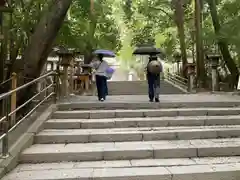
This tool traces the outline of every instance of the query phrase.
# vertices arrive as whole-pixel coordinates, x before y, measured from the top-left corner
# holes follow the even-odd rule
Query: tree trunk
[[[42,58],[47,56],[52,45],[63,22],[67,12],[72,2],[72,0],[53,0],[51,5],[49,6],[49,10],[40,20],[40,21],[36,27],[35,30],[30,39],[30,41],[24,53],[24,74],[29,78],[34,78],[38,77],[44,64],[45,63],[40,61],[46,61],[46,58]],[[16,65],[15,68],[17,68]]]
[[[195,0],[195,18],[196,40],[196,53],[197,71],[197,77],[198,83],[200,88],[204,88],[206,84],[205,83],[205,70],[204,57],[203,48],[202,31],[202,5],[201,0]]]
[[[187,77],[187,59],[186,46],[185,39],[184,22],[184,15],[183,4],[182,0],[173,0],[174,5],[175,9],[175,20],[178,30],[180,45],[182,61],[182,73],[184,77]]]
[[[11,74],[13,71],[13,66],[15,62],[16,61],[21,48],[22,47],[24,46],[23,41],[23,37],[21,36],[19,40],[16,41],[16,44],[14,48],[15,49],[11,49],[11,55],[12,53],[11,58],[11,62],[8,67],[6,75],[7,79],[10,78]]]
[[[32,35],[29,43],[24,53],[23,60],[15,62],[13,66],[13,71],[17,72],[20,70],[18,66],[23,64],[24,61],[24,69],[23,73],[26,78],[25,82],[30,80],[39,76],[48,56],[51,51],[52,45],[63,22],[67,12],[73,0],[53,0],[49,7],[49,11],[44,14],[41,18]],[[19,99],[21,105],[25,100],[30,98],[36,90],[36,86],[34,85],[28,88],[20,94]]]
[[[84,64],[88,64],[91,63],[91,62],[93,58],[92,51],[88,51],[84,53]]]
[[[96,47],[95,30],[96,32],[97,21],[93,10],[92,10],[89,15],[90,17],[90,21],[89,23],[90,29],[88,33],[88,44],[86,48],[86,52],[84,54],[84,63],[87,64],[91,62],[93,57],[92,52]]]
[[[0,82],[1,84],[4,80],[4,68],[5,64],[4,51],[4,47],[3,49],[5,42],[4,44],[3,40],[1,40],[1,44],[0,47],[1,45],[0,49],[1,47],[0,58]],[[0,34],[3,35],[3,14],[4,13],[0,12],[0,32],[1,32]]]
[[[228,46],[227,41],[227,39],[218,38],[218,45],[219,47],[224,60],[231,74],[232,86],[232,88],[237,85],[238,81],[238,77],[239,75],[238,69],[232,57],[231,56]],[[216,5],[216,1],[214,0],[210,0],[206,1],[208,2],[212,19],[213,24],[216,36],[217,34],[217,37],[220,33],[220,31],[221,29],[219,20]]]

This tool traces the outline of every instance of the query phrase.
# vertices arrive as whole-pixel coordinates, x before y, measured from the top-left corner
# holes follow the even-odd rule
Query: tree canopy
[[[94,49],[102,48],[113,50],[119,55],[119,59],[129,65],[134,64],[135,60],[132,57],[132,52],[135,47],[140,44],[154,44],[164,50],[168,61],[174,61],[173,57],[176,52],[180,52],[182,56],[183,66],[186,64],[186,60],[190,57],[197,61],[201,67],[198,71],[204,72],[205,65],[207,64],[205,58],[199,55],[195,45],[202,46],[202,54],[209,52],[214,52],[221,53],[223,57],[221,64],[223,68],[228,73],[236,80],[238,76],[238,70],[240,50],[240,25],[239,21],[240,15],[240,1],[236,0],[129,0],[67,0],[66,5],[71,5],[66,15],[63,22],[58,25],[54,22],[48,22],[46,17],[55,16],[49,12],[53,10],[55,6],[61,8],[57,5],[63,1],[20,0],[12,2],[13,13],[11,17],[8,13],[3,13],[3,30],[2,34],[6,37],[2,44],[1,53],[1,61],[10,60],[8,71],[9,75],[14,68],[14,63],[19,55],[29,58],[34,56],[28,56],[29,46],[33,46],[35,42],[31,41],[38,28],[44,28],[44,24],[40,24],[47,21],[53,28],[53,35],[46,40],[47,47],[44,47],[37,58],[43,59],[48,56],[50,47],[62,45],[71,48],[76,48],[85,55],[89,56]],[[200,3],[199,26],[201,30],[196,29],[196,2]],[[1,82],[4,78],[3,73],[1,75]],[[1,62],[1,70],[4,68]],[[55,18],[48,18],[49,21]]]

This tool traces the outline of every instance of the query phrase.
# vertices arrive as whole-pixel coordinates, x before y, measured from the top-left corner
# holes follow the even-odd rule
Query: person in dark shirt
[[[153,61],[158,61],[157,56],[153,56],[153,55],[149,57],[149,61],[147,67],[147,73],[148,89],[149,101],[152,102],[153,102],[153,101],[155,97],[155,102],[159,102],[159,98],[160,84],[160,72],[162,72],[162,66],[159,60],[160,66],[160,68],[158,72],[150,72],[150,70],[149,63]]]

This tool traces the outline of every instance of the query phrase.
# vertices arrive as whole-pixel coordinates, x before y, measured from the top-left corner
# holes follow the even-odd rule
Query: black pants
[[[149,99],[152,100],[155,98],[153,97],[158,98],[159,98],[160,81],[160,75],[158,74],[147,74],[148,87],[148,91]]]
[[[105,100],[106,98],[107,93],[108,95],[107,79],[105,76],[102,76],[96,75],[96,83],[98,95],[98,98],[99,100],[103,98]]]

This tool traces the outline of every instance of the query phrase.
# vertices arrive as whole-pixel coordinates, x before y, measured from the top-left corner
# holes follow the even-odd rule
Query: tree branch
[[[25,8],[25,4],[23,0],[20,0],[21,6],[23,11]]]
[[[161,11],[162,12],[169,17],[172,18],[172,14],[168,12],[161,8],[151,7],[153,9],[157,11]]]

